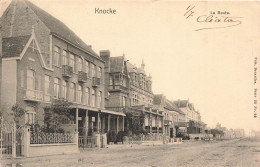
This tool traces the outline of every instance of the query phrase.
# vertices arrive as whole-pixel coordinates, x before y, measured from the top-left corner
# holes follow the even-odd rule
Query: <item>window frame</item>
[[[61,60],[60,62],[61,58],[61,51],[60,47],[56,46],[54,46],[54,52],[52,64],[55,66],[60,67],[61,65]]]
[[[27,87],[26,85],[27,90],[36,90],[36,74],[34,70],[30,69],[28,69],[27,72]],[[33,76],[29,76],[30,73],[28,72],[33,72],[31,73],[32,75]]]
[[[57,99],[59,99],[61,97],[60,92],[60,79],[56,77],[55,77],[53,81],[54,85],[54,92],[53,97]],[[58,82],[55,82],[56,81]]]

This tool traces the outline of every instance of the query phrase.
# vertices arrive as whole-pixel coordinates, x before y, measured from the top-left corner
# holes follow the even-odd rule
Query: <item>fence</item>
[[[79,142],[79,147],[84,148],[82,149],[87,148],[92,148],[96,146],[95,142],[96,138],[94,137],[80,136],[79,137],[79,141],[78,144]]]
[[[151,134],[143,135],[145,134],[141,134],[139,135],[135,135],[130,137],[124,136],[123,143],[126,144],[141,144],[145,142],[163,142],[164,138],[164,135],[162,134]]]
[[[84,149],[85,148],[92,148],[96,147],[101,148],[105,148],[107,144],[107,134],[105,133],[95,133],[91,136],[79,136],[78,141],[78,143],[79,147]]]
[[[16,157],[16,154],[21,155],[22,155],[21,150],[22,145],[20,141],[20,137],[22,136],[19,131],[16,130],[16,125],[7,123],[3,118],[4,117],[0,117],[0,158],[5,157],[3,158],[10,157]]]
[[[73,135],[69,133],[49,133],[35,132],[31,132],[30,137],[30,144],[49,144],[66,143],[73,143]]]

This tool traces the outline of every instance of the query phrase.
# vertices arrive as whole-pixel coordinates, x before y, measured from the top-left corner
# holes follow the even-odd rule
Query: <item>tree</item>
[[[20,126],[22,126],[20,122],[20,119],[24,114],[25,116],[26,110],[19,105],[17,104],[16,104],[12,106],[11,111],[12,109],[13,120],[15,124],[19,127]]]
[[[50,106],[45,108],[45,116],[44,121],[46,125],[46,131],[51,132],[56,132],[61,130],[61,126],[60,125],[62,124],[63,120],[71,120],[72,118],[70,105],[71,107],[72,103],[62,100],[57,100]]]
[[[216,129],[211,129],[210,132],[211,130],[211,135],[212,133],[214,137],[217,135],[223,136],[224,134],[224,132],[220,130]]]
[[[139,135],[141,133],[146,133],[143,128],[144,124],[145,114],[142,113],[138,115],[135,115],[131,112],[127,113],[126,112],[126,117],[127,127],[128,135],[133,134]]]

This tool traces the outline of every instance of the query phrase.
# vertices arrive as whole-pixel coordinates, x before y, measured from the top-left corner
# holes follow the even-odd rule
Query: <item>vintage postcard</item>
[[[260,166],[260,5],[260,1],[193,1],[147,0],[133,1],[103,0],[0,0],[0,166],[6,167],[55,166],[125,166],[222,167],[226,166],[255,167]]]

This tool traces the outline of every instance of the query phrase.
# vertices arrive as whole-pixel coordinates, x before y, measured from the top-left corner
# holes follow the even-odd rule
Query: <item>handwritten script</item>
[[[203,24],[203,28],[195,29],[195,31],[198,31],[210,29],[216,29],[232,27],[242,24],[241,18],[244,18],[242,17],[229,16],[230,14],[231,13],[224,11],[226,12],[216,11],[212,11],[208,14],[207,14],[196,16],[195,8],[195,6],[191,6],[191,5],[187,7],[185,12],[184,15],[185,19],[191,19],[195,18],[195,20],[198,24],[199,23]],[[204,27],[204,24],[205,25],[207,26]]]

